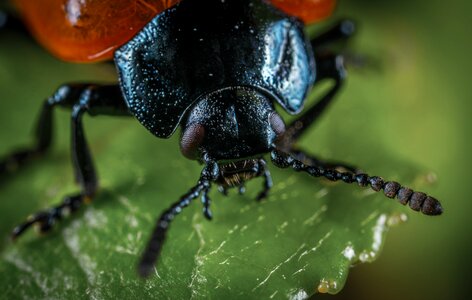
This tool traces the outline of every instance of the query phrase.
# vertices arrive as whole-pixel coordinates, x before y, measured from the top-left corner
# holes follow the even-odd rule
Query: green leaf
[[[9,230],[29,214],[59,202],[63,196],[75,191],[68,152],[69,112],[57,111],[57,141],[51,154],[16,173],[0,183],[1,237],[0,272],[2,276],[0,288],[7,298],[34,298],[63,299],[86,297],[95,299],[112,298],[201,298],[246,297],[256,299],[279,298],[304,298],[317,292],[337,293],[343,288],[351,265],[361,262],[371,262],[378,256],[390,226],[405,219],[405,210],[395,201],[353,185],[334,184],[270,165],[275,185],[266,201],[257,204],[254,199],[262,184],[259,178],[250,182],[243,196],[232,190],[228,198],[212,190],[214,219],[211,223],[202,216],[200,203],[196,201],[173,221],[155,276],[146,281],[138,279],[135,266],[153,228],[156,217],[195,184],[202,166],[184,159],[179,152],[177,136],[169,140],[157,140],[133,119],[85,118],[86,129],[100,175],[102,190],[93,203],[69,219],[58,224],[53,232],[42,237],[29,233],[13,244],[7,240]],[[114,79],[113,69],[106,65],[75,65],[58,62],[18,35],[7,34],[0,37],[0,66],[0,117],[2,121],[0,153],[4,154],[13,148],[30,142],[29,135],[42,100],[51,94],[60,83],[74,81],[110,81]],[[369,126],[369,135],[359,138],[364,125],[342,117],[356,111],[356,103],[348,102],[344,93],[339,100],[344,102],[307,137],[302,145],[312,153],[322,153],[325,158],[365,163],[362,167],[371,173],[377,173],[393,180],[400,179],[404,183],[413,182],[416,171],[381,146],[382,131]],[[349,96],[352,100],[362,95],[362,90],[350,90]],[[370,107],[360,114],[374,116],[377,107]],[[364,86],[373,81],[365,78]],[[417,183],[424,179],[418,176]]]

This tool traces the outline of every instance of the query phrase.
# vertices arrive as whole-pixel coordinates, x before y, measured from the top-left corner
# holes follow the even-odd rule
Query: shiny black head
[[[273,100],[256,89],[247,87],[232,87],[215,91],[202,97],[191,107],[182,123],[181,152],[190,159],[199,159],[204,153],[214,160],[230,160],[243,158],[269,152],[272,144],[285,131],[284,123],[273,107]]]

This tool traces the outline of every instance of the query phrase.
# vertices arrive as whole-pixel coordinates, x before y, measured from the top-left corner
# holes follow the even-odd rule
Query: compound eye
[[[196,159],[197,157],[198,150],[204,139],[205,131],[204,127],[200,124],[196,123],[187,127],[183,133],[181,138],[180,145],[180,149],[183,155],[189,159]]]
[[[280,116],[275,112],[272,112],[269,116],[269,122],[273,130],[276,134],[277,137],[279,137],[285,133],[285,126],[284,122]]]

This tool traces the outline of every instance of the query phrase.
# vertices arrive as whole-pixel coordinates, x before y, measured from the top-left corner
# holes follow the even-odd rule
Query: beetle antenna
[[[420,211],[424,214],[429,215],[440,215],[443,211],[441,204],[438,200],[421,192],[416,192],[409,188],[405,187],[394,181],[384,181],[384,179],[378,176],[371,176],[361,173],[356,174],[352,172],[342,172],[332,169],[314,165],[308,165],[286,153],[276,149],[272,149],[271,154],[272,161],[277,167],[284,168],[291,167],[296,171],[303,171],[314,177],[323,177],[331,181],[336,181],[341,180],[346,183],[352,183],[357,182],[359,186],[366,187],[370,185],[371,189],[377,192],[383,189],[384,195],[389,198],[397,198],[400,203],[404,205],[409,204],[410,208],[416,211]]]
[[[166,238],[166,235],[171,222],[183,209],[189,205],[191,201],[199,197],[200,194],[203,194],[202,201],[204,205],[204,215],[209,219],[211,219],[211,212],[209,209],[209,199],[207,195],[211,186],[211,182],[219,172],[217,163],[213,162],[208,162],[202,172],[198,183],[185,194],[181,198],[165,211],[161,215],[157,221],[156,225],[149,241],[138,265],[138,272],[140,276],[146,278],[153,272],[155,264],[159,256]]]

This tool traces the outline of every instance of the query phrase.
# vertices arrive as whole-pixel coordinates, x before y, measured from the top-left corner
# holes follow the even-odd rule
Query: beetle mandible
[[[382,191],[389,198],[397,197],[399,202],[427,215],[440,215],[443,209],[437,199],[420,192],[416,192],[395,182],[358,172],[357,168],[344,164],[324,161],[295,148],[295,143],[327,108],[343,84],[346,75],[342,55],[325,50],[335,41],[348,39],[354,32],[354,24],[347,20],[340,21],[321,35],[309,40],[304,33],[304,23],[298,18],[274,6],[277,1],[249,0],[183,0],[168,9],[163,9],[128,41],[105,49],[113,54],[119,77],[119,84],[109,85],[87,84],[68,84],[61,87],[44,102],[37,126],[36,144],[32,148],[13,152],[0,161],[0,174],[4,174],[45,152],[50,147],[52,136],[52,112],[54,107],[66,107],[72,109],[72,153],[75,176],[81,188],[79,193],[65,197],[62,204],[36,214],[14,229],[12,234],[15,239],[35,223],[46,232],[69,211],[76,211],[82,204],[91,200],[97,192],[98,182],[91,155],[86,142],[82,126],[82,116],[86,113],[92,115],[118,115],[133,116],[156,137],[169,138],[180,125],[181,129],[180,149],[183,155],[204,165],[196,184],[158,218],[154,231],[139,264],[139,275],[147,276],[152,272],[166,238],[170,223],[193,199],[202,198],[204,217],[211,219],[209,191],[213,184],[223,191],[232,187],[242,188],[244,182],[257,177],[263,177],[263,188],[256,199],[261,200],[267,197],[273,182],[263,155],[269,153],[274,166],[305,172],[310,176],[369,186],[375,191]],[[333,87],[311,107],[303,111],[306,96],[312,86],[324,80],[334,80]],[[297,117],[287,126],[276,110],[276,105]],[[332,5],[334,0],[321,1]],[[37,25],[31,20],[33,32]]]

